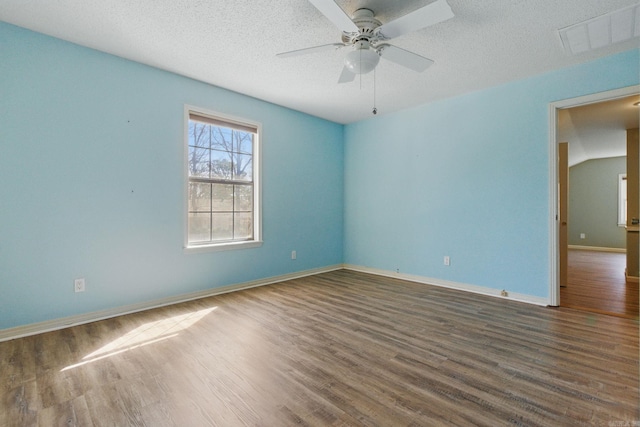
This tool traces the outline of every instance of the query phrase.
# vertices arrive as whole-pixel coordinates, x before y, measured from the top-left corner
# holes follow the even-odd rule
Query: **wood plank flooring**
[[[584,250],[569,250],[568,259],[568,278],[567,287],[560,287],[560,306],[624,317],[638,319],[639,313],[639,297],[640,293],[638,283],[626,282],[624,273],[626,264],[626,257],[624,253],[603,252]]]
[[[209,298],[0,343],[0,426],[306,426],[496,426],[633,425],[639,421],[638,321],[562,308],[547,308],[345,270],[337,271]]]

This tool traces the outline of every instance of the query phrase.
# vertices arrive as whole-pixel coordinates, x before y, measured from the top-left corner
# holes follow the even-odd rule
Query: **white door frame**
[[[640,84],[627,87],[588,95],[549,103],[549,185],[550,227],[549,232],[550,244],[549,263],[550,267],[549,296],[548,306],[558,306],[560,302],[559,269],[559,229],[558,225],[559,217],[559,197],[558,154],[557,141],[558,110],[586,105],[615,99],[638,94],[640,93]]]

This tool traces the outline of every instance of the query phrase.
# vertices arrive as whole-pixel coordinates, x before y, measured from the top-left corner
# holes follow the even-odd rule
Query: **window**
[[[242,246],[255,246],[260,244],[259,199],[259,125],[187,108],[186,162],[188,179],[187,200],[187,227],[185,240],[187,248],[213,248],[224,249]]]
[[[627,218],[627,179],[626,174],[619,174],[618,177],[618,226],[626,226]]]

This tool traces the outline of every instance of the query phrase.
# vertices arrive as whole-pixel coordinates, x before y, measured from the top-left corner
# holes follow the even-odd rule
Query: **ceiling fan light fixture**
[[[371,72],[376,67],[379,62],[380,58],[379,54],[375,50],[368,48],[364,49],[354,49],[345,56],[344,63],[347,69],[355,74],[365,74]]]

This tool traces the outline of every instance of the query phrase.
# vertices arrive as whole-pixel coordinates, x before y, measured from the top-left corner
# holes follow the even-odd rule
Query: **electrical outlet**
[[[580,239],[584,239],[586,238],[586,234],[584,233],[580,233]]]
[[[76,293],[79,292],[84,292],[85,290],[85,279],[83,278],[79,278],[74,280],[74,290]]]
[[[450,257],[448,256],[444,256],[444,265],[446,266],[450,266]]]
[[[295,250],[294,249],[291,253],[291,258],[292,260],[296,260],[297,258],[297,254]]]

